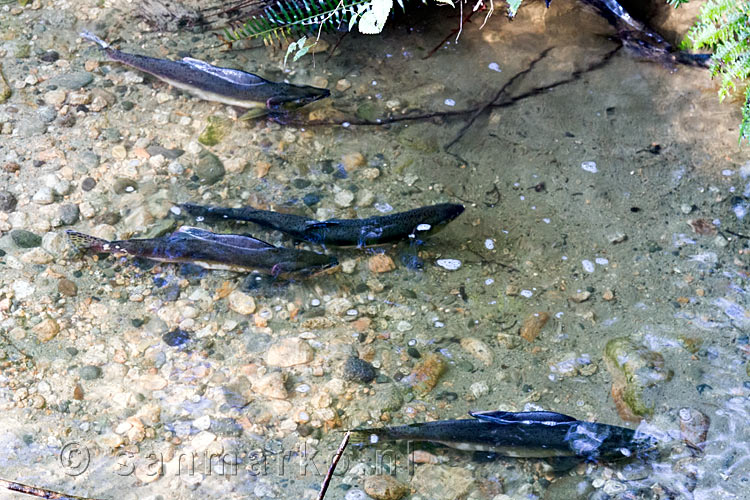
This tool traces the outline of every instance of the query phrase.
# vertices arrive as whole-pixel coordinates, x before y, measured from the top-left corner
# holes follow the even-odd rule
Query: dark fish
[[[448,420],[372,429],[356,429],[352,431],[352,441],[375,443],[379,441],[407,440],[416,441],[430,441],[463,450],[490,452],[503,456],[532,458],[573,457],[608,461],[630,457],[653,448],[656,444],[653,437],[622,427],[583,421],[558,413],[542,411],[517,413],[500,411],[485,412],[469,412],[474,419]]]
[[[221,269],[242,272],[254,271],[282,278],[301,276],[309,276],[338,265],[337,258],[309,251],[281,248],[248,236],[229,234],[219,234],[192,227],[182,227],[166,237],[147,239],[134,239],[109,241],[74,231],[68,229],[67,234],[73,245],[82,250],[119,255],[128,255],[166,262],[191,263],[207,269]]]
[[[203,61],[186,57],[179,61],[174,61],[126,53],[117,50],[91,33],[84,31],[80,36],[99,45],[109,58],[153,75],[175,87],[192,93],[205,100],[214,101],[251,110],[242,117],[251,118],[273,111],[297,108],[330,95],[329,90],[308,86],[271,82],[256,75],[235,69],[214,66]]]
[[[227,219],[249,221],[264,227],[286,233],[297,239],[322,244],[341,246],[362,246],[385,244],[408,238],[424,238],[437,232],[465,210],[462,204],[439,204],[384,216],[378,216],[362,219],[332,219],[320,221],[300,216],[250,208],[235,208],[212,207],[187,203],[181,205],[187,212],[200,219]]]

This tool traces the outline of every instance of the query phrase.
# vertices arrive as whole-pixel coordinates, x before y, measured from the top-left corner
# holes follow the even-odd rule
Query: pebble
[[[679,410],[680,428],[683,440],[691,446],[702,450],[705,445],[710,425],[710,418],[706,415],[698,410],[690,408],[683,408]]]
[[[588,260],[582,260],[582,266],[584,270],[585,271],[589,273],[593,273],[595,269],[595,264]]]
[[[21,248],[26,248],[26,249],[39,247],[42,242],[42,237],[32,232],[26,230],[19,229],[13,230],[10,234],[11,238],[17,247]]]
[[[205,185],[210,185],[214,184],[223,178],[226,172],[223,164],[219,158],[209,151],[204,150],[199,153],[198,162],[194,169],[196,177],[198,176],[200,184]]]
[[[30,296],[35,292],[35,288],[32,284],[25,280],[13,280],[11,287],[13,290],[15,298],[19,300],[22,300]]]
[[[60,206],[58,212],[60,220],[63,225],[73,225],[77,223],[80,217],[80,210],[77,204],[71,203],[67,203]]]
[[[577,303],[581,303],[589,299],[592,293],[586,290],[581,290],[579,291],[578,291],[574,294],[570,296],[570,300]]]
[[[479,399],[485,395],[489,394],[490,390],[488,384],[483,381],[479,381],[472,384],[471,383],[470,390],[475,399]]]
[[[46,82],[49,86],[53,85],[70,90],[77,90],[90,84],[93,80],[93,76],[90,72],[80,71],[78,72],[67,73],[52,78]]]
[[[72,297],[77,295],[77,285],[73,281],[63,278],[58,281],[58,292],[62,295]]]
[[[337,81],[335,88],[338,91],[343,92],[349,89],[352,85],[350,81],[346,79],[341,79]]]
[[[472,356],[480,361],[486,366],[490,366],[493,362],[493,354],[489,346],[481,340],[473,337],[464,337],[460,339],[460,344],[463,349]]]
[[[57,89],[46,93],[44,96],[44,101],[45,103],[58,109],[64,104],[67,94],[65,90],[61,89]]]
[[[343,377],[347,380],[362,383],[370,383],[375,379],[376,375],[375,369],[372,364],[355,356],[350,356],[346,361],[343,368]]]
[[[384,475],[367,475],[364,482],[364,492],[370,497],[376,500],[398,500],[404,496],[409,490],[407,486],[399,481],[391,475],[382,474]]]
[[[44,134],[47,129],[47,124],[40,118],[36,115],[32,115],[21,119],[18,123],[18,133],[23,138],[30,138],[34,136]]]
[[[354,193],[348,190],[343,189],[337,192],[334,196],[334,203],[341,208],[345,208],[351,206],[354,199]]]
[[[252,380],[252,390],[257,393],[272,399],[287,399],[288,395],[285,385],[285,380],[283,374],[280,372],[272,372]]]
[[[375,254],[368,259],[368,267],[371,272],[376,273],[384,273],[393,271],[396,267],[394,262],[391,257],[385,254]]]
[[[51,187],[45,186],[41,186],[33,196],[32,199],[33,202],[40,205],[46,205],[50,204],[54,202],[54,193]]]
[[[438,259],[436,262],[437,265],[445,269],[450,270],[456,270],[460,268],[462,264],[460,260],[454,259]]]
[[[254,298],[240,291],[236,290],[230,293],[228,297],[229,309],[243,315],[248,315],[254,313],[256,309]]]
[[[20,261],[27,264],[49,264],[54,260],[53,256],[41,248],[37,247],[25,253],[20,257]]]
[[[548,321],[551,316],[546,312],[538,312],[527,316],[522,325],[520,331],[520,336],[529,342],[533,342],[539,335],[541,331]]]
[[[48,318],[33,327],[32,330],[37,336],[40,342],[46,342],[50,340],[56,336],[59,332],[60,328],[58,324],[53,318]]]
[[[413,389],[417,395],[422,397],[429,393],[436,385],[440,378],[447,368],[447,364],[444,357],[438,354],[430,353],[421,359],[414,367],[411,373],[400,381]]]
[[[598,171],[596,163],[592,161],[585,161],[581,163],[581,168],[586,171],[592,173],[597,173]]]
[[[311,346],[304,340],[297,338],[287,338],[271,346],[268,350],[265,359],[267,365],[281,367],[288,367],[310,363],[314,356],[314,352]]]
[[[45,123],[49,123],[53,121],[57,116],[57,112],[54,107],[50,106],[42,106],[37,110],[37,114],[40,119]]]
[[[163,335],[162,340],[169,346],[174,347],[178,347],[184,344],[190,340],[190,336],[188,332],[180,329],[176,329]]]
[[[15,196],[11,193],[5,190],[0,190],[0,211],[7,212],[13,212],[17,205],[17,200]]]
[[[366,160],[363,154],[359,152],[354,152],[342,155],[342,163],[344,167],[347,172],[351,171],[366,164]]]
[[[417,494],[421,497],[432,500],[447,500],[460,498],[464,498],[469,492],[474,483],[472,472],[464,467],[451,467],[444,465],[440,465],[425,464],[416,468],[410,485],[417,490]]]
[[[112,149],[111,153],[113,158],[117,160],[123,160],[127,158],[127,151],[124,145],[117,145],[112,148]]]
[[[102,369],[95,365],[86,365],[81,367],[79,371],[79,376],[84,380],[94,380],[100,378],[102,375]]]

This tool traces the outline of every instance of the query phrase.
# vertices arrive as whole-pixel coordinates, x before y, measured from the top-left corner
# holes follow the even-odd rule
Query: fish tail
[[[98,45],[101,49],[107,49],[111,46],[106,42],[92,33],[88,31],[84,30],[79,34],[82,38],[94,43]]]
[[[107,240],[71,230],[67,230],[66,233],[72,245],[82,251],[87,250],[91,250],[95,252],[104,252],[108,251],[109,241]]]

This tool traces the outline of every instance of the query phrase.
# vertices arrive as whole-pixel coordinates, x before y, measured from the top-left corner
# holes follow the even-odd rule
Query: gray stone
[[[84,380],[94,380],[100,378],[102,375],[102,371],[100,367],[93,365],[87,365],[80,368],[79,372],[79,376]]]
[[[67,89],[73,90],[77,90],[89,84],[93,81],[93,76],[90,72],[83,71],[68,73],[51,78],[47,83],[49,85],[53,85]]]
[[[146,148],[146,150],[151,156],[162,155],[164,158],[173,160],[179,157],[184,154],[184,150],[180,149],[168,149],[164,147],[157,145],[153,145]]]
[[[59,209],[59,216],[61,221],[63,225],[72,225],[78,222],[80,215],[80,211],[78,205],[73,203],[68,203],[60,206]]]
[[[17,204],[17,200],[15,196],[11,193],[7,191],[0,190],[0,211],[9,212],[13,212],[15,209]]]
[[[79,159],[84,166],[89,169],[93,169],[99,166],[100,162],[100,157],[96,154],[90,151],[85,151],[80,154]]]
[[[57,116],[57,111],[51,106],[43,106],[38,109],[37,114],[41,120],[45,123],[49,123],[55,120]]]
[[[53,189],[47,186],[43,186],[32,196],[32,201],[40,205],[46,205],[50,204],[54,202],[54,194]]]
[[[126,178],[117,178],[113,185],[113,190],[116,194],[120,194],[131,193],[137,190],[137,184],[134,180]]]
[[[47,126],[45,122],[37,116],[29,116],[22,119],[18,122],[18,132],[21,137],[28,138],[38,135],[44,134],[46,132]]]
[[[222,179],[225,174],[225,169],[220,159],[215,155],[204,149],[199,155],[199,159],[195,169],[195,173],[198,177],[201,184],[206,185],[211,185]]]
[[[13,241],[18,247],[23,248],[35,248],[40,246],[42,242],[42,237],[32,232],[24,230],[19,229],[13,230],[10,234]]]

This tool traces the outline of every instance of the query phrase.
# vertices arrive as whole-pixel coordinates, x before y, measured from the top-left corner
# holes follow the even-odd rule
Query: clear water
[[[614,48],[604,21],[570,3],[530,4],[513,23],[495,15],[481,30],[479,16],[431,57],[423,58],[457,24],[456,16],[430,17],[411,28],[393,27],[382,37],[345,36],[332,59],[324,53],[302,59],[282,75],[283,52],[261,48],[221,53],[210,34],[138,35],[139,25],[117,21],[130,5],[74,6],[59,1],[60,15],[49,9],[0,12],[8,36],[2,41],[3,71],[15,93],[0,109],[0,120],[16,130],[0,136],[0,164],[19,163],[19,173],[2,172],[3,186],[20,200],[14,213],[1,213],[3,230],[26,229],[44,236],[51,259],[19,247],[7,232],[2,238],[2,346],[0,456],[3,478],[95,498],[316,498],[328,460],[339,444],[341,428],[463,417],[469,410],[549,410],[610,424],[637,427],[618,415],[603,351],[610,340],[623,337],[662,356],[673,377],[647,388],[642,397],[653,413],[639,428],[660,438],[661,458],[647,462],[581,465],[558,474],[539,460],[477,460],[472,453],[426,446],[450,475],[432,491],[409,470],[403,447],[348,448],[326,498],[361,498],[365,477],[380,472],[384,454],[394,453],[396,478],[413,487],[410,499],[457,494],[474,499],[515,498],[746,498],[748,476],[748,357],[747,236],[743,211],[750,192],[748,153],[736,145],[738,118],[732,105],[719,105],[707,71],[642,62],[620,51],[604,66],[572,82],[484,114],[445,152],[467,119],[437,119],[375,127],[306,127],[231,121],[231,132],[211,149],[224,163],[227,173],[210,187],[190,179],[201,148],[196,141],[210,116],[234,117],[230,109],[183,95],[152,79],[141,82],[120,65],[102,62],[83,93],[110,92],[115,100],[99,111],[68,109],[77,118],[71,127],[61,126],[62,108],[44,133],[25,138],[20,123],[42,113],[53,97],[44,82],[16,84],[35,74],[41,78],[74,71],[102,57],[74,34],[101,22],[123,50],[167,58],[185,49],[201,59],[303,84],[325,77],[331,89],[343,78],[352,86],[310,109],[324,116],[466,108],[484,103],[546,48],[551,51],[506,94],[513,96],[561,80],[597,61]],[[61,204],[76,203],[83,213],[75,229],[108,237],[144,234],[163,223],[175,202],[280,207],[318,218],[368,216],[441,202],[464,202],[467,212],[422,247],[397,246],[365,251],[331,248],[349,271],[285,285],[262,286],[251,292],[258,310],[250,316],[231,311],[225,293],[244,281],[238,274],[77,256],[66,250],[58,215]],[[437,351],[449,364],[436,387],[423,397],[407,392],[397,380],[415,367],[414,349],[423,357]],[[266,352],[286,338],[300,337],[315,351],[313,360],[291,367],[267,366]],[[702,452],[686,445],[680,434],[680,411],[689,408],[711,418]],[[342,362],[353,354],[373,363],[380,378],[368,384],[342,380]],[[30,200],[51,174],[71,183],[50,205]],[[527,317],[541,311],[552,317],[533,342],[520,338],[518,329]],[[144,151],[153,144],[186,150],[178,166],[148,158]],[[247,232],[276,244],[292,244],[280,234],[249,226],[218,224],[215,230]],[[367,260],[382,250],[394,259],[396,270],[374,275]],[[260,378],[279,372],[287,395],[262,393]],[[192,339],[180,348],[167,345],[162,335],[180,327]],[[38,50],[56,49],[70,66],[39,63]],[[666,10],[659,22],[668,30],[684,29],[689,22]],[[46,342],[36,324],[53,317],[61,332]],[[344,154],[363,154],[365,164],[348,171],[339,167]],[[63,277],[77,284],[76,296],[61,295],[57,285]],[[385,399],[403,392],[404,404],[383,413]],[[466,338],[482,342],[491,355],[468,352]],[[335,204],[339,189],[355,193],[350,207]],[[225,458],[226,471],[207,466],[212,454]],[[455,271],[436,265],[441,258],[461,261]],[[118,178],[134,180],[134,190],[116,188]],[[322,200],[308,209],[301,200],[312,193]],[[697,233],[687,221],[700,219],[707,230]],[[324,327],[315,329],[303,321],[319,316]],[[89,192],[81,189],[87,176],[98,182]],[[423,269],[406,266],[418,253]],[[15,57],[30,43],[31,58]],[[102,370],[90,381],[91,364]]]

